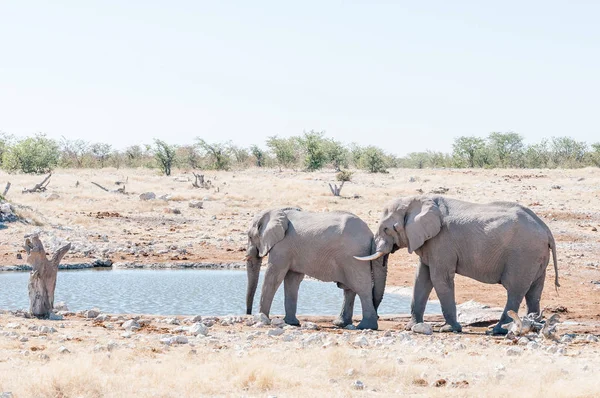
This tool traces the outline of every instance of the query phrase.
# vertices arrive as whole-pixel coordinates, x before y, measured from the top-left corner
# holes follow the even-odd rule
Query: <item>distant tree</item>
[[[173,165],[176,158],[176,148],[159,139],[155,139],[154,142],[153,153],[156,160],[162,172],[167,176],[171,176],[171,169]]]
[[[61,160],[61,164],[67,167],[73,167],[80,168],[84,167],[84,159],[89,153],[90,146],[89,142],[79,139],[69,140],[63,136],[60,141]]]
[[[265,154],[263,150],[256,145],[252,145],[250,148],[250,151],[255,160],[255,165],[258,167],[263,167],[263,165],[265,158]]]
[[[176,157],[178,160],[178,164],[188,167],[193,170],[200,169],[202,166],[202,158],[198,151],[197,146],[193,145],[185,145],[183,146],[179,146],[176,151],[177,153]]]
[[[407,155],[406,160],[407,167],[419,169],[422,169],[428,166],[429,157],[427,152],[412,152]]]
[[[580,142],[568,137],[552,137],[551,144],[551,157],[552,161],[556,167],[579,167],[583,166],[583,162],[587,151],[587,144],[584,142]]]
[[[511,132],[509,133],[493,132],[488,135],[488,140],[493,157],[497,158],[496,166],[501,167],[523,167],[523,154],[524,150],[523,137],[516,133]]]
[[[548,139],[543,139],[540,143],[527,146],[524,153],[524,167],[529,168],[545,168],[549,166],[550,159],[551,155],[550,151],[548,147]]]
[[[387,173],[386,167],[387,169],[386,155],[381,149],[373,146],[367,146],[362,152],[360,160],[360,168],[364,169],[372,173]]]
[[[345,147],[341,142],[331,139],[326,139],[323,143],[327,161],[332,165],[336,171],[340,172],[342,167],[347,168],[349,164],[348,160],[349,156],[348,150]]]
[[[484,166],[486,164],[487,154],[485,153],[486,147],[485,141],[483,139],[475,137],[462,136],[455,139],[453,145],[453,155],[460,165],[465,165],[471,168]]]
[[[303,136],[297,139],[304,154],[304,166],[307,171],[313,171],[321,169],[327,161],[326,147],[323,132],[316,132],[312,130],[309,132],[305,132]]]
[[[58,165],[60,153],[58,144],[53,140],[48,138],[43,134],[38,134],[33,137],[25,138],[7,147],[3,155],[3,167],[9,171],[20,171],[26,173],[45,173],[50,171]]]
[[[226,144],[221,143],[217,143],[209,144],[205,140],[198,138],[197,140],[199,145],[201,149],[206,155],[209,161],[208,168],[212,169],[221,170],[228,170],[230,163],[230,157],[228,148]]]
[[[364,152],[364,147],[361,147],[359,144],[355,143],[351,143],[349,146],[349,160],[352,165],[357,168],[360,168],[360,160]]]
[[[103,143],[95,143],[90,148],[91,152],[96,160],[100,164],[100,168],[104,168],[106,160],[109,158],[112,149],[111,145]]]
[[[591,145],[592,149],[590,153],[590,160],[592,164],[598,167],[600,167],[600,142]]]
[[[232,154],[235,161],[238,166],[243,166],[248,160],[250,156],[248,150],[248,149],[237,146],[230,142],[228,143],[227,144],[229,153]]]
[[[0,166],[2,163],[2,161],[4,154],[8,149],[8,148],[13,140],[13,137],[5,133],[0,131]]]
[[[283,167],[287,168],[291,168],[297,163],[299,154],[298,146],[298,142],[296,138],[279,138],[276,136],[272,136],[267,139],[266,145],[275,156],[277,163],[280,169]]]

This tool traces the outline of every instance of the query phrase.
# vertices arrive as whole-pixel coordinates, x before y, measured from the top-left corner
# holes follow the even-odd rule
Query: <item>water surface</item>
[[[93,269],[89,270],[59,271],[54,303],[64,301],[72,312],[96,307],[107,313],[140,313],[164,315],[245,315],[245,295],[247,280],[245,271],[232,270],[108,270]],[[343,291],[334,284],[306,279],[301,283],[298,301],[298,315],[339,315],[343,298]],[[0,272],[0,308],[13,310],[28,308],[29,304],[27,291],[29,272]],[[384,298],[379,309],[379,314],[397,314],[410,312],[410,297],[388,294]],[[283,294],[283,283],[274,297],[271,313],[275,315],[284,315]],[[264,272],[262,272],[254,304],[254,313],[257,312]],[[427,313],[441,313],[438,302],[429,302],[427,308]],[[360,317],[360,301],[357,296],[354,313]]]

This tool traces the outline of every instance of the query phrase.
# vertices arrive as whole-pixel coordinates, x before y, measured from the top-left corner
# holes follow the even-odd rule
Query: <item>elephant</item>
[[[377,309],[383,297],[387,273],[387,255],[366,264],[353,257],[369,255],[375,249],[373,235],[366,223],[355,215],[347,212],[309,212],[294,208],[264,210],[255,216],[248,230],[248,243],[246,257],[248,282],[246,296],[247,314],[251,314],[255,294],[258,282],[262,258],[269,255],[260,301],[259,312],[268,316],[274,295],[283,280],[284,285],[285,323],[298,326],[299,322],[296,315],[299,286],[305,275],[324,281],[336,282],[338,287],[344,290],[344,303],[339,317],[334,321],[334,325],[344,327],[352,323],[353,308],[356,294],[360,297],[363,312],[362,321],[356,326],[360,329],[378,329]]]
[[[375,251],[372,255],[357,258],[364,261],[372,261],[406,246],[409,253],[415,252],[420,259],[416,273],[411,304],[411,321],[405,326],[408,330],[415,324],[423,322],[423,316],[430,291],[434,288],[441,304],[445,323],[440,332],[462,332],[462,327],[457,321],[454,280],[455,274],[463,275],[481,282],[491,284],[502,284],[507,291],[507,302],[499,322],[492,330],[492,334],[506,334],[507,330],[501,326],[509,322],[508,311],[518,312],[521,303],[525,297],[528,313],[540,313],[540,301],[551,250],[555,269],[555,287],[559,288],[556,246],[552,233],[548,227],[533,211],[517,203],[501,202],[478,204],[440,196],[421,195],[397,199],[385,206],[375,237]]]

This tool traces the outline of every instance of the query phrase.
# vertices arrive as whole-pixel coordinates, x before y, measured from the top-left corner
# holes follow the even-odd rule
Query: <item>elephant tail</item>
[[[373,283],[373,302],[376,312],[383,298],[386,283],[387,275],[387,265],[389,253],[375,260],[371,260],[371,268]],[[376,247],[373,239],[372,244],[371,252],[374,253],[376,252]]]
[[[555,241],[552,234],[549,231],[549,246],[552,252],[554,268],[555,272],[555,288],[558,295],[558,287],[560,287],[560,285],[558,279],[558,268],[557,261],[556,246]]]

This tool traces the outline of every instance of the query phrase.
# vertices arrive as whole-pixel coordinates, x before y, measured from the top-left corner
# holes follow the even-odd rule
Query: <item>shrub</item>
[[[44,173],[49,172],[58,165],[60,153],[57,143],[53,140],[48,138],[43,134],[37,134],[36,136],[23,139],[12,145],[7,148],[2,160],[5,169],[12,172],[19,171],[26,173]]]
[[[310,132],[304,134],[298,141],[304,154],[304,166],[307,171],[315,171],[321,169],[327,161],[327,157],[325,141],[323,137],[323,132],[316,132],[311,130]]]
[[[229,150],[226,144],[220,143],[209,144],[204,139],[198,139],[198,144],[204,152],[208,159],[207,168],[211,169],[220,170],[228,170],[229,168],[231,159],[230,158]]]
[[[154,139],[155,143],[153,151],[156,160],[162,172],[167,176],[171,176],[171,168],[175,160],[176,154],[176,148],[159,139]]]
[[[276,135],[268,138],[266,145],[274,154],[278,165],[281,170],[282,167],[289,168],[295,165],[298,160],[298,146],[297,139],[293,138],[278,138]]]
[[[348,170],[342,170],[336,174],[336,180],[344,182],[350,182],[353,174],[354,173]]]
[[[360,160],[360,168],[364,169],[372,173],[387,173],[387,165],[386,156],[384,152],[379,148],[372,146],[364,148]]]
[[[262,167],[264,166],[265,154],[263,150],[256,145],[252,145],[250,148],[250,151],[255,160],[255,165],[258,167]]]

